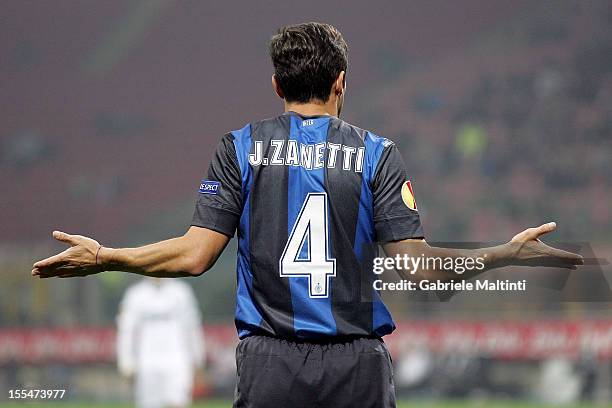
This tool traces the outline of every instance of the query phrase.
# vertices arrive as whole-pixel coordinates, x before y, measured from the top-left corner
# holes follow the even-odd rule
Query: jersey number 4
[[[279,264],[280,277],[307,277],[309,285],[309,297],[314,298],[327,298],[329,294],[330,278],[336,276],[336,260],[329,255],[328,206],[326,193],[308,193],[283,251]]]

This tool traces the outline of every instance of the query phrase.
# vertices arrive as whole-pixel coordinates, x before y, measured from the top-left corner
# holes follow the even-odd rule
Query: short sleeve
[[[223,137],[216,150],[209,166],[206,178],[199,183],[198,196],[191,225],[210,229],[228,236],[233,237],[239,222],[242,211],[242,177],[233,141],[234,137],[230,132]]]
[[[414,238],[423,238],[424,234],[411,184],[407,177],[404,163],[397,147],[393,144],[389,144],[384,150],[379,160],[372,184],[375,229],[377,242],[388,242]]]

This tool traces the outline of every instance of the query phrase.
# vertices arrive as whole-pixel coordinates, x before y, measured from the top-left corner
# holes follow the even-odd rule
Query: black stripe
[[[250,238],[251,266],[253,274],[253,294],[254,300],[263,317],[262,329],[280,337],[294,337],[293,312],[288,279],[281,279],[279,275],[278,262],[288,238],[288,166],[254,166],[250,202],[251,207],[250,218]],[[256,141],[263,141],[264,157],[271,158],[270,139],[288,140],[290,128],[290,117],[286,115],[255,123],[252,127],[252,147]],[[282,150],[287,150],[285,142]]]
[[[372,326],[372,303],[362,299],[362,279],[361,266],[357,259],[353,250],[359,210],[359,203],[362,185],[362,173],[357,173],[352,170],[347,171],[342,169],[343,153],[339,152],[335,168],[326,168],[325,175],[325,187],[329,198],[331,238],[333,255],[336,259],[336,277],[332,279],[332,312],[336,321],[337,335],[368,335]],[[328,132],[328,141],[334,143],[355,147],[363,147],[363,131],[336,118],[332,118]]]

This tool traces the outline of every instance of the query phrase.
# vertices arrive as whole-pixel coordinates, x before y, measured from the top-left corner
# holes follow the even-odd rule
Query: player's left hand
[[[555,230],[556,226],[556,222],[550,222],[537,227],[527,229],[513,237],[511,241],[507,244],[511,252],[510,259],[510,265],[559,267],[571,269],[576,269],[578,265],[582,265],[584,262],[581,255],[555,248],[547,245],[538,238]]]
[[[58,254],[39,261],[33,265],[32,276],[37,276],[41,278],[58,277],[62,278],[91,275],[102,271],[102,267],[96,263],[96,256],[100,247],[99,243],[93,239],[79,235],[72,235],[58,231],[54,231],[52,236],[56,239],[69,245],[71,247]]]

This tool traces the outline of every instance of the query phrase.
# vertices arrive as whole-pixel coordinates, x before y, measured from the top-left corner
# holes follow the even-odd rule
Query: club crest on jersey
[[[202,180],[199,187],[199,193],[206,194],[217,195],[220,189],[221,184],[217,181],[214,181]]]
[[[402,186],[401,193],[402,199],[406,206],[412,210],[417,211],[417,205],[414,196],[413,190],[410,181],[406,181]]]

